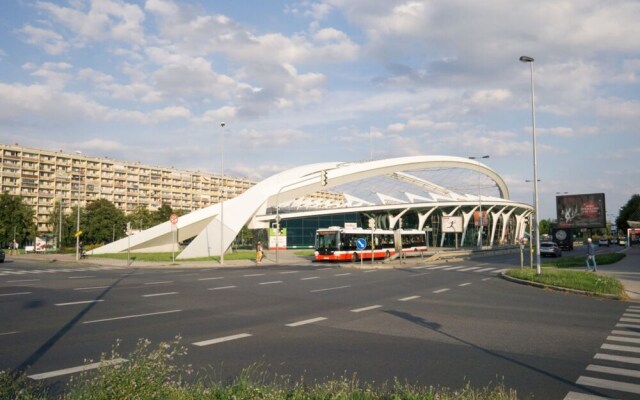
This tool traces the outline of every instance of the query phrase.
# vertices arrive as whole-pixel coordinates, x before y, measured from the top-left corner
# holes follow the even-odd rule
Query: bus
[[[426,251],[427,249],[425,232],[414,230],[400,230],[396,231],[386,230],[373,230],[358,228],[329,227],[316,230],[315,249],[315,261],[350,261],[355,262],[359,260],[384,259],[391,257],[401,250],[408,253]],[[356,242],[359,238],[365,239],[366,245],[362,251],[357,248]],[[374,242],[373,251],[371,245],[372,237]]]

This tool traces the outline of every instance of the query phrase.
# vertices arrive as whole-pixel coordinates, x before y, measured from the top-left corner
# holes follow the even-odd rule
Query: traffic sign
[[[173,224],[177,224],[178,220],[178,216],[175,214],[171,214],[170,218],[170,222]]]
[[[75,232],[74,236],[76,237],[80,237],[81,236],[83,232],[82,231],[79,231]]]
[[[356,246],[358,250],[364,250],[366,247],[366,240],[363,238],[358,238],[356,241]]]

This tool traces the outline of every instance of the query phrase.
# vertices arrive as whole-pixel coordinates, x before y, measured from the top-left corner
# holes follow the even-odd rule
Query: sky
[[[615,219],[621,206],[640,191],[640,1],[634,0],[484,0],[320,0],[286,1],[268,0],[216,1],[140,0],[0,0],[0,142],[149,164],[217,173],[224,167],[225,174],[259,180],[291,167],[317,162],[362,160],[419,155],[479,157],[506,180],[513,200],[533,203],[533,148],[530,64],[519,62],[520,55],[533,57],[536,140],[541,218],[554,218],[556,194],[605,193],[608,219]]]

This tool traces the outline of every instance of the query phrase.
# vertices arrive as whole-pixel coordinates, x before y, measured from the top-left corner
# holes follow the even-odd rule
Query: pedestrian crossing
[[[570,391],[563,400],[610,399],[637,399],[640,395],[640,306],[629,306],[601,347],[599,352],[595,354],[593,363],[588,365],[583,374],[577,379],[576,384],[584,388],[588,394],[575,391]]]
[[[510,268],[486,267],[484,268],[480,266],[473,267],[469,267],[465,265],[428,265],[426,266],[417,266],[410,268],[416,270],[431,270],[429,271],[439,270],[461,272],[485,273],[498,274],[502,273],[512,268]]]
[[[117,270],[124,269],[120,267],[108,266],[95,266],[97,267],[75,268],[60,268],[38,269],[21,270],[4,268],[0,268],[0,276],[30,275],[40,274],[61,273],[67,273],[88,271],[107,270]]]

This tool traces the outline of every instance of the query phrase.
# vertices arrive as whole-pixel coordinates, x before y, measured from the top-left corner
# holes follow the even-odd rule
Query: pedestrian
[[[587,271],[591,271],[591,267],[590,262],[594,263],[593,264],[593,272],[597,272],[597,267],[595,255],[595,247],[592,242],[592,238],[588,238],[587,241],[587,250],[586,265]]]
[[[18,242],[14,240],[11,247],[11,251],[10,254],[17,255],[18,255],[18,252],[19,246]]]
[[[261,241],[258,241],[256,247],[256,262],[257,264],[261,264],[262,262],[263,254],[263,250]]]

